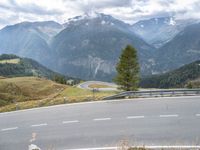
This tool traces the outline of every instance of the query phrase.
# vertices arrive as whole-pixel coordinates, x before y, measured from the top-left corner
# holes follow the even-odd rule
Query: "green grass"
[[[99,100],[103,98],[104,97],[109,96],[117,93],[113,91],[105,91],[107,92],[101,91],[93,93],[92,91],[83,89],[80,89],[76,87],[69,87],[65,89],[60,95],[61,97],[65,97],[71,102],[79,102],[84,101],[95,100]]]
[[[0,64],[6,64],[4,63],[13,64],[17,64],[21,61],[20,60],[19,58],[15,59],[10,59],[4,60],[0,60]]]

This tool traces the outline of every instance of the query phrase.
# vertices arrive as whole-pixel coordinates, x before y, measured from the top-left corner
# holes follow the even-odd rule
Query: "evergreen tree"
[[[122,53],[119,59],[119,61],[116,67],[117,73],[116,78],[115,76],[114,81],[119,87],[119,89],[125,90],[126,91],[130,91],[137,90],[138,88],[139,78],[139,74],[140,70],[137,56],[137,52],[135,48],[134,49],[131,45],[127,45],[125,49],[122,50]]]

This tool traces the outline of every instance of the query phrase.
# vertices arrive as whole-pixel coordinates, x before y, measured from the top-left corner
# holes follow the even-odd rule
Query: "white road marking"
[[[76,123],[80,122],[77,120],[72,120],[70,121],[64,121],[61,123],[65,124]]]
[[[30,126],[32,127],[36,127],[45,126],[49,125],[47,123],[44,123],[40,124],[36,124]]]
[[[200,117],[200,114],[196,114],[197,117]]]
[[[144,116],[127,116],[126,119],[137,119],[146,118]]]
[[[111,120],[111,118],[97,118],[93,119],[93,121],[102,121]]]
[[[159,116],[163,118],[174,117],[178,117],[180,115],[176,114],[171,114],[167,115],[161,115]]]
[[[168,145],[165,145],[161,146],[131,146],[131,147],[136,148],[140,148],[155,149],[199,149],[200,147],[200,145],[174,145],[166,146]],[[71,149],[63,149],[66,150],[117,150],[121,148],[119,147],[98,147],[94,148],[87,148]]]
[[[2,131],[6,131],[15,130],[19,128],[17,127],[12,127],[10,128],[6,128],[0,130]]]

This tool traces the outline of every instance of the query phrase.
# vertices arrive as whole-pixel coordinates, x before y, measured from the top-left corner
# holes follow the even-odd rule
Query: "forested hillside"
[[[70,79],[74,80],[75,83],[79,82],[79,79],[77,79],[65,76],[58,73],[54,72],[49,69],[48,69],[37,62],[31,59],[27,58],[22,58],[15,55],[3,54],[4,55],[0,55],[0,76],[9,77],[15,77],[32,76],[41,77],[49,79],[54,80],[60,83],[63,83]]]
[[[184,66],[178,69],[164,74],[151,76],[143,78],[140,84],[141,87],[148,88],[176,88],[189,86],[188,83],[192,80],[194,80],[200,77],[200,61],[197,61],[190,64]],[[194,84],[194,82],[191,83]]]

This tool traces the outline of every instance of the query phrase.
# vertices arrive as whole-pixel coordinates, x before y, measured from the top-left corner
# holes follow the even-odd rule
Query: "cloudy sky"
[[[0,0],[0,28],[4,27],[2,26],[18,23],[24,21],[40,21],[53,20],[63,24],[67,19],[85,13],[98,12],[102,13],[109,14],[128,23],[133,23],[141,19],[146,19],[154,17],[158,17],[173,16],[177,18],[200,18],[200,0]]]

